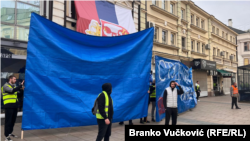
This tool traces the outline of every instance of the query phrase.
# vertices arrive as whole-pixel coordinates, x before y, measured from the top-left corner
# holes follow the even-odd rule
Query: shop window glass
[[[25,26],[29,26],[30,24],[30,17],[31,19],[30,15],[33,11],[34,12],[38,14],[39,14],[39,7],[34,6],[26,4],[19,2],[17,4],[17,24],[20,25]]]
[[[15,1],[6,1],[2,2],[1,0],[1,22],[10,23],[14,24],[15,20]]]
[[[14,26],[1,24],[1,37],[3,38],[14,39]]]

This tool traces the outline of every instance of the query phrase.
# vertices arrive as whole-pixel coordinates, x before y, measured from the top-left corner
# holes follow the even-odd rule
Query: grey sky
[[[232,19],[233,24],[233,27],[242,30],[246,31],[244,30],[250,29],[250,1],[199,1],[193,0],[194,3],[201,8],[210,14],[213,15],[222,22],[227,25],[228,25],[228,19]]]

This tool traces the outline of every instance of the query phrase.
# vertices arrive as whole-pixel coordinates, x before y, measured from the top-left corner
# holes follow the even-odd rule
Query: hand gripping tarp
[[[25,80],[24,105],[23,109],[22,130],[43,129],[93,125],[97,124],[96,118],[91,111],[98,94],[102,92],[102,84],[107,83],[111,83],[113,88],[111,96],[114,103],[114,111],[113,122],[125,121],[132,119],[136,119],[147,116],[147,110],[148,96],[147,92],[149,87],[148,82],[150,74],[153,40],[153,28],[148,29],[140,32],[124,36],[112,37],[100,37],[87,35],[70,30],[48,20],[36,14],[32,13],[31,20],[29,38],[27,50],[27,62]]]
[[[164,90],[168,87],[169,87],[172,80],[177,82],[182,88],[184,90],[184,94],[178,96],[177,102],[178,108],[178,113],[181,113],[190,109],[190,108],[194,108],[197,102],[193,84],[192,75],[192,68],[189,69],[187,66],[182,63],[181,62],[163,58],[158,56],[155,56],[155,68],[156,72],[155,76],[156,80],[156,100],[157,98],[156,107],[156,121],[158,122],[165,117],[165,109],[163,103],[163,98]]]

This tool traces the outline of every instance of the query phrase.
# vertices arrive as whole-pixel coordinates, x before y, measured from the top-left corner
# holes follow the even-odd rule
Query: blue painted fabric
[[[157,99],[156,106],[156,121],[158,122],[165,117],[165,109],[163,103],[163,98],[164,90],[168,87],[169,87],[172,80],[177,82],[182,88],[184,90],[184,94],[180,95],[178,95],[177,103],[178,107],[178,113],[181,113],[186,111],[192,108],[194,108],[197,103],[195,92],[193,84],[192,73],[192,68],[189,68],[185,65],[179,61],[172,60],[163,58],[158,56],[155,56],[155,64],[156,62],[155,68],[156,72],[155,76],[156,82],[156,101]],[[176,89],[179,89],[178,85]]]
[[[125,36],[111,37],[100,37],[87,35],[70,30],[48,20],[36,14],[32,13],[31,18],[29,38],[27,50],[27,58],[25,74],[25,83],[22,130],[45,129],[93,125],[97,124],[96,116],[92,115],[91,110],[98,95],[102,90],[103,83],[111,83],[113,88],[111,96],[113,100],[114,111],[113,122],[118,122],[141,118],[147,116],[147,110],[148,96],[147,91],[149,86],[148,81],[150,76],[153,40],[153,28]]]

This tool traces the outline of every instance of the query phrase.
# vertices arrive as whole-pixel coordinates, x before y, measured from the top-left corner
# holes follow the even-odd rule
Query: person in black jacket
[[[106,92],[108,95],[109,99],[108,116],[108,117],[106,116],[105,109],[105,97],[104,93],[101,93],[98,98],[97,100],[98,102],[98,108],[101,115],[104,119],[97,119],[98,127],[98,133],[96,141],[101,141],[104,137],[104,141],[109,141],[109,137],[111,136],[111,130],[113,115],[113,104],[111,96],[110,97],[112,90],[112,85],[110,83],[106,83],[102,85],[102,90]]]
[[[179,94],[180,95],[184,93],[183,89],[181,87],[177,82],[173,81],[171,81],[169,87],[165,89],[163,97],[163,103],[165,108],[165,112],[166,116],[165,117],[165,125],[169,125],[170,117],[172,118],[172,125],[176,125],[177,121],[177,117],[178,111],[177,106],[178,108],[177,103],[177,99]],[[178,86],[180,90],[179,91],[176,87],[176,85]]]

